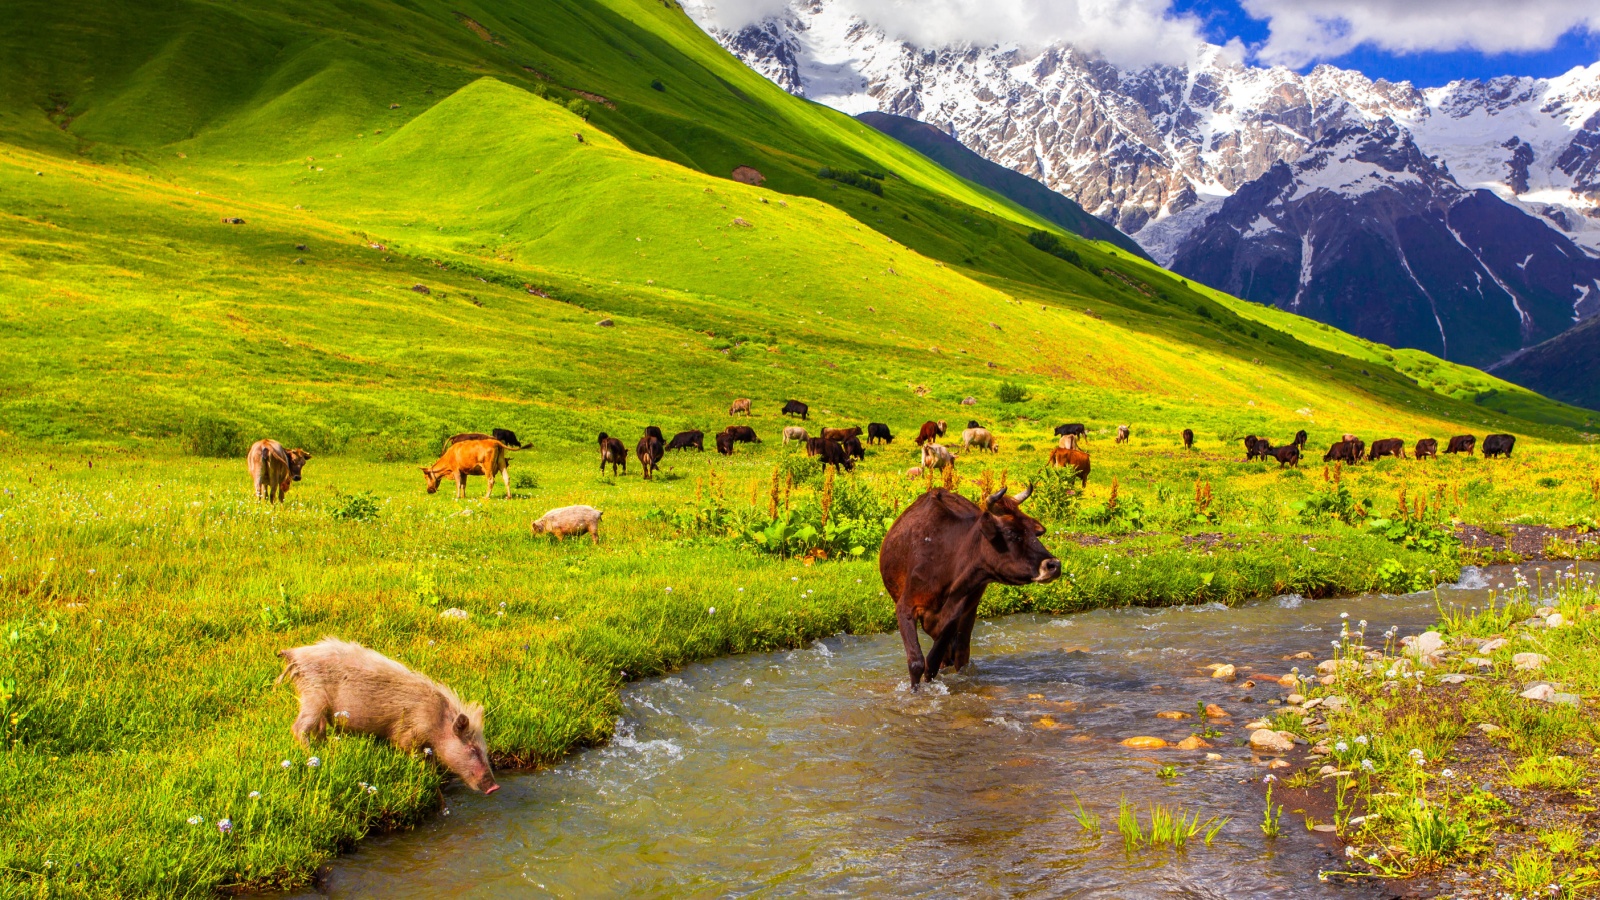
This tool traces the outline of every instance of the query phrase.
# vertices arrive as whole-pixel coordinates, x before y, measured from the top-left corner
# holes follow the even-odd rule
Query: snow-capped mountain
[[[1304,75],[1288,69],[1247,66],[1217,46],[1199,46],[1187,65],[1122,69],[1070,46],[917,47],[893,38],[831,0],[792,0],[784,13],[734,31],[716,29],[713,0],[691,0],[684,8],[736,55],[782,87],[853,114],[875,109],[935,125],[988,159],[1035,178],[1135,237],[1160,262],[1216,286],[1334,321],[1375,340],[1448,352],[1450,358],[1483,365],[1562,329],[1600,305],[1591,254],[1600,254],[1600,63],[1550,80],[1509,77],[1422,90],[1323,65]],[[1326,236],[1300,221],[1317,190],[1371,212],[1403,195],[1409,214],[1393,219],[1353,214],[1341,231],[1343,241],[1421,216],[1435,235],[1457,234],[1449,245],[1473,253],[1486,284],[1481,297],[1450,300],[1459,313],[1416,320],[1380,310],[1393,278],[1406,285],[1425,250],[1363,260],[1358,271],[1345,271],[1338,253],[1313,256]],[[1491,244],[1472,245],[1467,219],[1478,214],[1513,223],[1573,265],[1561,269],[1565,285],[1545,284],[1565,313],[1564,325],[1519,288],[1521,255],[1505,270]],[[1380,176],[1347,177],[1363,143],[1397,150],[1406,162]],[[1252,186],[1261,204],[1235,242],[1219,242],[1217,229],[1245,214],[1240,198]],[[1287,260],[1295,279],[1264,278],[1271,288],[1251,287],[1251,260]],[[1482,342],[1467,336],[1511,316],[1509,341]],[[1350,304],[1372,306],[1367,315],[1331,319]],[[1454,321],[1475,326],[1451,338]],[[1349,297],[1338,304],[1325,299],[1340,291]]]

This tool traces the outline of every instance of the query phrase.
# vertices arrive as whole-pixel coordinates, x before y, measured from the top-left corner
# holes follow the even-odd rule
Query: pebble
[[[1440,634],[1435,631],[1428,631],[1411,639],[1402,641],[1403,644],[1407,644],[1409,653],[1418,657],[1425,657],[1438,652],[1444,648],[1444,642]]]
[[[1336,675],[1326,675],[1318,679],[1318,683],[1324,686],[1330,686],[1336,683]]]
[[[1224,664],[1216,667],[1213,671],[1211,677],[1215,679],[1230,680],[1236,676],[1236,669],[1234,665],[1230,664]]]
[[[1331,833],[1336,832],[1337,829],[1335,825],[1326,823],[1313,826],[1313,831],[1321,833]]]
[[[1221,754],[1213,752],[1209,752],[1205,754],[1205,759],[1208,761],[1219,761],[1223,758]]]
[[[1497,638],[1486,642],[1478,647],[1478,653],[1482,655],[1488,655],[1506,646],[1508,642],[1505,638]]]
[[[1487,669],[1493,667],[1493,660],[1483,657],[1469,657],[1465,662],[1480,669]]]
[[[460,608],[452,607],[441,612],[439,618],[447,620],[466,620],[470,618],[471,614],[467,611]]]
[[[1446,674],[1439,677],[1440,684],[1459,685],[1465,683],[1466,681],[1475,679],[1477,676],[1462,674]]]
[[[1217,718],[1228,717],[1231,715],[1225,709],[1216,704],[1207,704],[1204,709],[1205,715],[1211,718]]]
[[[1313,654],[1308,651],[1302,651],[1287,658],[1294,659],[1306,660],[1314,658]]]
[[[1582,699],[1580,695],[1564,692],[1556,692],[1549,698],[1549,702],[1557,704],[1563,704],[1575,707],[1582,707]]]
[[[1535,615],[1543,617],[1547,617],[1555,613],[1556,613],[1556,608],[1549,606],[1543,606],[1534,610]]]
[[[1476,726],[1480,731],[1486,734],[1492,734],[1501,730],[1499,726],[1489,723],[1481,723]]]
[[[1336,766],[1329,764],[1321,767],[1318,774],[1324,776],[1332,774],[1339,770]]]
[[[1160,738],[1148,736],[1137,736],[1120,741],[1123,746],[1135,749],[1159,749],[1167,746],[1168,742]]]
[[[1341,695],[1336,695],[1327,698],[1324,704],[1324,709],[1328,711],[1337,712],[1345,708],[1348,704],[1347,699]]]
[[[1307,698],[1298,693],[1291,693],[1286,697],[1285,702],[1294,705],[1301,705],[1305,703]]]
[[[1268,769],[1278,769],[1287,768],[1291,765],[1288,761],[1280,759],[1273,759],[1268,765]]]
[[[1321,705],[1325,702],[1324,698],[1314,698],[1307,700],[1305,700],[1300,704],[1304,710],[1308,711]]]
[[[1278,684],[1283,687],[1297,687],[1299,682],[1299,676],[1292,674],[1286,674],[1278,679]]]
[[[1554,613],[1546,617],[1545,624],[1551,628],[1557,628],[1563,626],[1566,620],[1562,614],[1558,613]]]
[[[1535,684],[1521,692],[1519,696],[1525,699],[1550,702],[1556,693],[1555,688],[1548,683],[1540,682]]]
[[[1269,722],[1265,720],[1254,720],[1243,727],[1249,730],[1270,729],[1271,726]]]
[[[1252,749],[1260,752],[1271,753],[1286,753],[1293,749],[1294,744],[1292,736],[1286,736],[1286,733],[1274,731],[1268,728],[1261,728],[1252,732],[1249,741]]]
[[[1159,718],[1164,719],[1179,720],[1186,719],[1191,717],[1189,713],[1178,711],[1160,711],[1155,715]]]
[[[1204,749],[1213,746],[1197,735],[1192,735],[1176,743],[1177,749],[1184,750]]]
[[[1548,661],[1547,657],[1540,654],[1528,652],[1513,655],[1512,663],[1515,669],[1521,671],[1540,671]]]

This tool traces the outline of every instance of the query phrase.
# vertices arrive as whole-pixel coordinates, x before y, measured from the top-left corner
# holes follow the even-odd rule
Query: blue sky
[[[1400,53],[1363,45],[1345,53],[1317,61],[1357,70],[1373,78],[1381,77],[1393,81],[1409,80],[1420,87],[1437,86],[1459,78],[1487,78],[1506,74],[1545,77],[1561,74],[1576,66],[1587,66],[1600,60],[1600,36],[1581,26],[1562,34],[1549,48],[1533,52],[1487,53],[1475,50],[1435,51]],[[1197,15],[1204,23],[1205,37],[1222,44],[1236,38],[1248,46],[1259,46],[1268,38],[1268,22],[1248,15],[1237,0],[1173,0],[1171,7],[1173,13]],[[1508,13],[1540,6],[1540,0],[1503,0]],[[1313,64],[1296,66],[1301,71],[1308,71]],[[1600,0],[1593,0],[1599,9]]]

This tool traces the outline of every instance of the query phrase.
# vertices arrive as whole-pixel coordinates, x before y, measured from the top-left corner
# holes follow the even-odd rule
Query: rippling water
[[[1375,897],[1381,888],[1319,883],[1317,870],[1338,865],[1337,845],[1322,843],[1287,816],[1283,836],[1269,843],[1260,832],[1262,768],[1242,742],[1242,726],[1286,692],[1268,681],[1252,689],[1209,679],[1204,664],[1226,661],[1274,676],[1289,670],[1283,656],[1305,649],[1326,656],[1344,613],[1369,622],[1369,637],[1394,624],[1412,632],[1436,618],[1433,594],[1312,600],[1291,596],[1240,606],[1105,610],[1064,617],[1020,615],[979,623],[973,635],[973,666],[918,693],[909,692],[899,636],[833,637],[799,650],[718,660],[628,687],[615,740],[542,772],[502,777],[503,790],[487,798],[458,789],[447,797],[451,812],[412,832],[373,838],[335,866],[319,888],[332,897],[709,897],[763,895],[1128,898]],[[1212,846],[1125,855],[1113,823],[1123,796],[1146,818],[1150,802],[1231,819]],[[1220,704],[1233,714],[1208,763],[1204,751],[1131,751],[1118,743],[1129,736],[1187,737],[1196,721],[1159,719],[1159,710],[1194,712],[1197,701]],[[1447,602],[1480,603],[1487,580],[1470,569],[1459,588],[1442,592]],[[1101,815],[1106,833],[1086,835],[1072,817],[1076,798]],[[1165,782],[1155,772],[1162,763],[1177,766],[1181,777]]]

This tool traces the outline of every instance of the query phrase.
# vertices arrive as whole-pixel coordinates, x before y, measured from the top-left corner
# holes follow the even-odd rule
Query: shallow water
[[[1339,632],[1341,611],[1368,622],[1369,644],[1392,624],[1409,634],[1437,618],[1432,593],[1325,600],[1285,597],[1239,606],[1104,610],[1064,617],[1020,615],[979,623],[973,634],[973,665],[918,694],[909,691],[899,636],[837,636],[798,650],[722,659],[628,687],[615,740],[541,772],[503,777],[501,791],[487,799],[458,788],[448,795],[449,812],[413,832],[371,838],[335,865],[319,889],[331,897],[699,897],[761,895],[1127,898],[1357,898],[1386,894],[1379,886],[1320,883],[1317,870],[1338,867],[1337,845],[1322,843],[1290,817],[1274,843],[1260,833],[1262,767],[1242,742],[1244,725],[1286,692],[1269,681],[1251,689],[1210,679],[1202,665],[1224,661],[1274,676],[1288,671],[1285,655],[1308,649],[1323,658]],[[1119,797],[1127,797],[1147,823],[1150,802],[1230,819],[1213,845],[1126,855],[1114,826]],[[1224,759],[1207,763],[1203,751],[1131,751],[1118,743],[1131,735],[1186,738],[1196,721],[1157,719],[1161,710],[1194,712],[1197,701],[1220,704],[1233,714],[1214,750]],[[1440,591],[1445,602],[1481,603],[1488,581],[1470,569],[1459,588]],[[1086,835],[1073,818],[1074,796],[1101,816],[1105,834]],[[1181,776],[1166,783],[1155,772],[1162,763],[1177,766]]]

